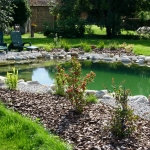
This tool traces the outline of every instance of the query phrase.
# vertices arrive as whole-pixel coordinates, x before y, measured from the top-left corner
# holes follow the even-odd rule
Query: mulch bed
[[[102,103],[94,104],[90,104],[86,106],[84,112],[81,114],[77,114],[72,107],[69,100],[63,97],[57,95],[47,94],[41,94],[29,93],[18,91],[12,91],[5,89],[0,89],[0,98],[4,104],[5,103],[7,107],[12,109],[18,112],[23,115],[30,115],[34,119],[39,118],[44,127],[51,132],[57,134],[66,141],[74,145],[74,150],[150,150],[150,121],[139,118],[136,123],[137,130],[133,134],[132,136],[124,139],[118,139],[113,136],[108,128],[105,128],[111,119],[110,112],[113,108],[110,106]]]

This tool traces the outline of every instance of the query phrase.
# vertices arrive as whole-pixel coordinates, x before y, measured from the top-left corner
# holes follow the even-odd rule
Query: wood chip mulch
[[[150,121],[139,118],[136,124],[137,129],[132,136],[124,139],[118,139],[113,136],[107,126],[111,118],[110,113],[112,107],[101,103],[95,104],[91,104],[87,106],[82,114],[76,114],[71,105],[69,100],[63,97],[57,95],[47,94],[39,94],[22,92],[17,90],[12,91],[5,89],[0,89],[0,98],[4,104],[5,103],[7,107],[12,109],[18,112],[23,115],[30,115],[34,119],[39,118],[44,127],[51,132],[57,134],[66,141],[74,145],[74,150],[150,150]]]

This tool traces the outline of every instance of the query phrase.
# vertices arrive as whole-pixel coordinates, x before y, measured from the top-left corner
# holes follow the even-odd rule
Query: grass
[[[124,42],[128,44],[134,44],[133,51],[136,55],[144,55],[149,56],[150,54],[150,39],[140,39],[136,40],[132,39],[132,36],[130,40],[130,35],[137,35],[135,31],[122,31],[122,38],[112,39],[106,39],[105,33],[106,35],[106,30],[104,29],[102,30],[96,26],[93,25],[92,28],[94,35],[90,37],[86,36],[88,35],[86,33],[84,38],[70,39],[66,39],[68,43],[69,43],[71,47],[78,47],[82,44],[80,43],[87,43],[90,45],[95,45],[97,46],[102,40],[104,43],[104,47],[108,47],[111,43],[115,43],[114,42],[119,44],[123,44]],[[37,47],[42,47],[48,51],[53,47],[54,40],[53,38],[49,38],[45,37],[42,33],[35,33],[34,38],[33,37],[32,39],[30,34],[26,34],[22,35],[23,41],[25,42],[29,41],[34,45],[39,46]],[[9,44],[11,41],[10,36],[4,36],[4,41]],[[123,37],[127,37],[128,35],[128,39],[127,39]]]
[[[68,150],[72,148],[67,144],[58,138],[58,137],[51,134],[47,131],[39,124],[35,122],[31,121],[31,119],[23,117],[20,115],[12,111],[7,109],[1,104],[0,105],[0,130],[1,128],[0,137],[0,150],[38,150]]]

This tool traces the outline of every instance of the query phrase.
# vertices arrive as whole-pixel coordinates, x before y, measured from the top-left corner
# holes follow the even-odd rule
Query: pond
[[[148,97],[150,93],[150,72],[147,68],[145,72],[145,70],[141,70],[142,66],[141,68],[131,67],[126,67],[125,65],[121,65],[116,67],[115,65],[103,63],[83,63],[82,66],[82,72],[83,76],[91,71],[92,71],[97,74],[96,75],[96,76],[93,83],[88,84],[88,89],[95,90],[102,90],[106,88],[106,87],[111,91],[113,90],[111,84],[112,86],[112,78],[116,79],[115,80],[116,85],[120,85],[122,81],[125,81],[123,85],[126,89],[130,89],[132,93],[132,95],[144,95]],[[46,85],[50,85],[55,82],[54,76],[55,77],[56,70],[55,68],[58,63],[57,61],[46,61],[42,63],[36,63],[20,65],[13,65],[18,69],[19,75],[19,79],[23,79],[26,81],[37,81],[41,84]],[[11,71],[11,70],[13,66],[1,66],[0,69],[0,75],[2,76],[6,76],[7,70]],[[66,67],[67,71],[69,67]]]

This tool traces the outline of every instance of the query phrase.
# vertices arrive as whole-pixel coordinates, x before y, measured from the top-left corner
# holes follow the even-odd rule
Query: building
[[[30,30],[30,27],[32,23],[36,24],[37,25],[36,29],[36,33],[37,32],[43,31],[44,27],[45,22],[46,23],[50,25],[52,28],[54,25],[54,17],[50,14],[49,9],[49,5],[47,4],[51,1],[49,0],[29,0],[29,3],[31,11],[31,17],[28,23],[28,30]]]

